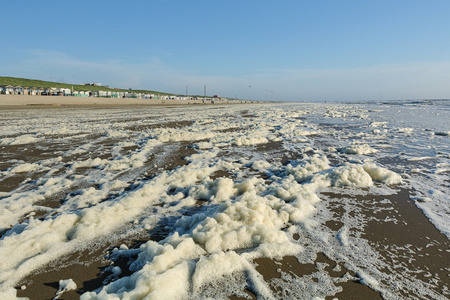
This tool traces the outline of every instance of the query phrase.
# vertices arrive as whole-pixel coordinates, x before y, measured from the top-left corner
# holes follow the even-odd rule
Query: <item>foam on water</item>
[[[81,299],[190,299],[225,298],[232,294],[245,296],[242,291],[249,287],[261,299],[278,299],[253,262],[259,258],[281,259],[292,255],[302,262],[312,262],[320,251],[356,274],[333,279],[321,265],[314,275],[319,281],[282,272],[281,279],[271,280],[291,297],[324,298],[340,291],[339,282],[357,280],[388,298],[402,298],[398,286],[412,293],[435,298],[441,297],[428,284],[406,275],[385,273],[386,263],[364,237],[355,234],[354,228],[363,227],[367,220],[344,214],[341,228],[334,233],[323,224],[334,219],[329,203],[333,201],[322,193],[328,192],[359,196],[395,194],[400,187],[416,190],[411,197],[440,231],[450,237],[448,185],[448,169],[449,148],[446,119],[449,110],[440,110],[443,121],[429,120],[429,113],[411,120],[411,107],[399,105],[394,113],[383,104],[327,104],[271,105],[204,108],[108,109],[101,116],[88,110],[57,110],[40,110],[41,123],[31,109],[24,120],[21,111],[1,112],[5,117],[0,128],[0,144],[6,154],[15,151],[16,147],[50,149],[54,152],[17,159],[11,155],[0,174],[2,178],[21,181],[15,189],[0,194],[0,227],[3,232],[0,242],[0,257],[11,257],[0,262],[0,295],[14,300],[18,294],[13,287],[29,274],[75,251],[97,244],[151,231],[162,224],[167,233],[160,241],[150,240],[133,250],[123,245],[111,251],[111,259],[130,258],[132,275],[119,278],[123,270],[112,267],[112,279],[98,290],[84,293]],[[181,146],[193,151],[175,168],[159,168],[173,162],[157,159],[168,156]],[[358,202],[343,197],[342,203],[358,213]],[[73,287],[76,282],[62,281],[61,292]],[[42,204],[56,199],[61,201],[55,208]],[[399,221],[385,218],[385,222]],[[34,217],[39,212],[45,217]]]

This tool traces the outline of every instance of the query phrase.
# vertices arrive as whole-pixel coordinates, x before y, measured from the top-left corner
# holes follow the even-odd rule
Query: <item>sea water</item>
[[[447,284],[439,291],[433,281],[449,281],[431,273],[429,283],[410,276],[407,271],[385,272],[389,263],[383,260],[372,244],[354,230],[366,227],[367,220],[355,214],[346,214],[338,220],[332,212],[330,194],[341,194],[340,205],[345,205],[347,211],[359,212],[358,200],[370,195],[387,198],[374,205],[389,203],[389,195],[395,195],[401,189],[410,191],[409,197],[439,231],[450,238],[449,205],[450,143],[449,101],[399,101],[395,102],[269,104],[154,107],[12,109],[0,111],[1,184],[0,203],[0,296],[16,299],[16,286],[29,275],[74,252],[107,243],[118,244],[108,255],[111,260],[128,259],[129,276],[120,276],[124,270],[114,266],[102,288],[82,294],[81,299],[190,299],[225,298],[232,294],[246,298],[245,288],[261,299],[296,298],[322,299],[340,292],[339,282],[356,280],[388,298],[402,298],[400,291],[419,297],[444,298],[449,296]],[[303,263],[313,263],[319,252],[355,274],[333,279],[321,266],[312,279],[281,272],[281,280],[268,283],[257,270],[255,261],[259,258],[278,260],[291,255]],[[135,249],[123,242],[135,236],[148,240]],[[63,283],[58,293],[77,286],[70,278],[58,278]],[[338,230],[330,230],[325,224],[331,221],[341,222]],[[271,286],[278,286],[282,292],[276,292]],[[400,218],[385,222],[403,222]]]

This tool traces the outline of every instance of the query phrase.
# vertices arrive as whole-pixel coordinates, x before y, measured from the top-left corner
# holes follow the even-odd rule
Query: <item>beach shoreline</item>
[[[173,100],[151,99],[123,98],[84,97],[62,96],[42,96],[20,95],[8,95],[0,94],[0,107],[3,109],[11,107],[11,108],[26,107],[47,107],[90,106],[131,106],[129,105],[138,106],[159,106],[182,105],[210,105],[233,104],[245,104],[256,103],[255,101],[237,100]]]

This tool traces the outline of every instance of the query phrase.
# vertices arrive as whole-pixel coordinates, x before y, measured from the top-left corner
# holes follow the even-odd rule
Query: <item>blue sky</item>
[[[206,84],[208,94],[259,100],[289,100],[294,101],[450,98],[450,0],[330,1],[289,1],[219,0],[197,1],[80,0],[76,1],[21,0],[2,2],[0,24],[2,30],[0,52],[0,75],[73,83],[97,82],[123,88],[140,88],[181,94],[185,93],[187,84],[189,94],[202,94]]]

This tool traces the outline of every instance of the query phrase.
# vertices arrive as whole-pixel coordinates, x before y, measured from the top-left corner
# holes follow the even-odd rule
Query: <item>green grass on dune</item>
[[[30,87],[51,88],[49,87],[58,88],[67,88],[72,89],[72,86],[74,91],[105,91],[126,92],[143,93],[148,94],[163,95],[175,95],[168,93],[164,93],[148,90],[138,90],[118,89],[110,88],[103,86],[89,86],[77,84],[70,84],[30,79],[10,77],[0,76],[0,85],[25,86]]]

